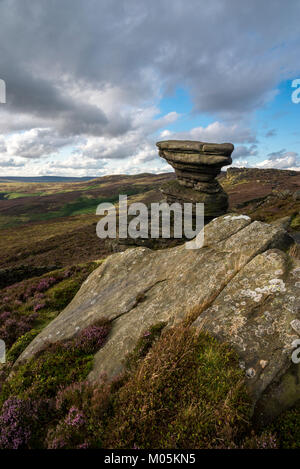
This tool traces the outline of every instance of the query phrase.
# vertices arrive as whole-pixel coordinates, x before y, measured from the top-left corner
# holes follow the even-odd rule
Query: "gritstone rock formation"
[[[272,418],[298,400],[300,391],[300,365],[292,363],[293,342],[300,337],[300,261],[291,257],[285,252],[292,240],[283,228],[256,221],[252,222],[248,216],[228,214],[214,220],[205,226],[204,246],[200,249],[190,250],[183,245],[160,251],[139,247],[111,255],[88,277],[75,297],[62,313],[47,326],[32,342],[23,353],[17,363],[31,357],[48,342],[55,342],[72,337],[80,330],[102,318],[111,320],[112,328],[106,344],[95,356],[94,367],[89,376],[89,381],[99,381],[105,373],[110,379],[122,372],[126,355],[132,352],[142,334],[150,327],[164,321],[170,328],[191,313],[190,324],[198,330],[204,329],[221,341],[228,342],[238,353],[258,419],[264,421]]]
[[[171,205],[175,202],[184,207],[184,203],[192,203],[193,228],[197,227],[196,220],[196,203],[204,203],[204,222],[207,223],[213,219],[226,213],[228,208],[228,197],[219,183],[215,178],[220,172],[223,166],[230,165],[232,161],[231,156],[234,146],[230,143],[221,144],[179,140],[171,140],[155,143],[159,149],[159,155],[165,159],[175,170],[177,178],[164,184],[160,189],[165,198],[159,202],[166,202]],[[157,237],[151,237],[151,227],[153,222],[151,218],[151,204],[149,203],[148,231],[145,236],[134,238],[119,238],[118,233],[116,240],[107,240],[106,245],[111,251],[116,252],[124,250],[131,246],[144,246],[152,249],[165,247],[180,244],[186,240],[184,236],[184,227],[182,227],[183,236],[179,238],[174,235],[174,222],[173,213],[171,213],[171,227],[170,238],[163,237],[161,227]],[[134,217],[128,216],[128,222]]]
[[[220,172],[222,167],[232,163],[231,155],[235,147],[230,143],[221,144],[192,141],[171,140],[169,141],[163,141],[156,144],[159,149],[159,155],[163,158],[174,168],[178,180],[171,181],[162,186],[161,190],[166,197],[168,203],[178,202],[182,204],[183,202],[205,203],[205,215],[206,219],[210,219],[226,213],[228,206],[228,197],[218,182],[215,178]]]

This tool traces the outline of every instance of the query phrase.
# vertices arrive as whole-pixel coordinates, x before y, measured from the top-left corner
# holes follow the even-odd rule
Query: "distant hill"
[[[96,207],[103,202],[118,203],[119,194],[127,194],[131,203],[135,201],[147,203],[156,202],[162,199],[160,186],[176,176],[174,172],[160,174],[112,175],[96,178],[69,178],[49,177],[50,181],[45,178],[20,178],[0,183],[0,261],[1,269],[9,269],[16,273],[19,268],[21,273],[25,265],[29,266],[26,271],[29,276],[36,268],[48,270],[54,266],[61,267],[82,262],[86,262],[105,257],[109,254],[106,244],[96,236],[96,225],[100,218],[96,214]],[[284,217],[291,217],[289,230],[297,237],[300,232],[300,200],[293,193],[300,191],[300,173],[281,170],[231,168],[220,175],[219,180],[229,197],[230,210],[249,216],[254,220],[270,223]],[[29,183],[34,179],[41,181]],[[3,278],[8,275],[4,271]]]
[[[19,182],[25,182],[31,183],[35,182],[40,183],[46,182],[50,183],[53,182],[55,183],[60,182],[81,182],[88,181],[96,178],[94,177],[66,177],[52,176],[30,177],[23,177],[5,176],[0,178],[0,182],[8,182],[12,181]]]

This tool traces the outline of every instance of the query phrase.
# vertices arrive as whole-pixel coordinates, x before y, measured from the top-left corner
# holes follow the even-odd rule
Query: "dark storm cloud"
[[[8,118],[0,121],[1,129],[8,130],[10,117],[15,128],[35,126],[38,119],[47,126],[52,125],[60,134],[120,135],[132,130],[132,121],[116,112],[108,116],[101,106],[78,101],[71,92],[73,84],[101,91],[108,85],[121,88],[124,92],[120,106],[141,106],[158,98],[160,91],[171,92],[178,86],[189,87],[196,111],[212,113],[230,119],[245,117],[275,94],[273,89],[280,81],[298,72],[299,24],[300,4],[298,0],[263,2],[256,0],[249,2],[215,0],[210,2],[195,0],[155,0],[151,2],[144,0],[36,0],[1,0],[0,5],[0,76],[7,81],[8,102],[4,111]]]
[[[108,121],[102,110],[86,103],[77,103],[76,100],[68,96],[64,96],[62,91],[55,86],[53,82],[44,78],[31,75],[25,70],[13,64],[9,64],[2,75],[7,83],[7,88],[6,105],[2,112],[28,115],[46,121],[49,125],[54,124],[61,133],[72,134],[101,134],[108,123]],[[27,127],[31,127],[32,123],[29,119]]]

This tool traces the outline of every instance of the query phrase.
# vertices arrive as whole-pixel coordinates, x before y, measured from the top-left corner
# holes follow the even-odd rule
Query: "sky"
[[[114,174],[161,173],[172,169],[158,154],[155,142],[170,139],[185,139],[234,144],[233,166],[300,170],[300,135],[299,131],[300,95],[300,72],[300,4],[299,0],[246,1],[232,0],[81,0],[0,0],[0,78],[6,83],[6,103],[0,103],[0,176],[99,176]]]

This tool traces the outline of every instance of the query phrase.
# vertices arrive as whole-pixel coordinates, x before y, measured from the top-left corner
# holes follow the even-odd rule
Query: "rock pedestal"
[[[173,179],[163,185],[160,189],[164,197],[161,202],[165,201],[169,204],[176,202],[182,205],[186,203],[192,203],[193,223],[193,229],[197,227],[196,218],[196,203],[204,203],[204,224],[226,213],[228,208],[228,197],[215,177],[220,173],[223,166],[230,165],[232,161],[231,156],[234,146],[230,143],[221,144],[179,140],[161,141],[156,144],[159,149],[159,155],[166,160],[175,170],[177,179]],[[151,204],[148,204],[149,215],[148,224],[148,237],[132,238],[118,238],[111,240],[107,240],[106,245],[108,249],[115,252],[124,250],[133,246],[141,246],[153,249],[160,249],[173,246],[185,242],[184,225],[182,229],[183,236],[179,238],[174,237],[173,213],[170,214],[171,222],[170,238],[164,238],[161,228],[157,238],[151,238]],[[135,217],[129,216],[128,222]]]
[[[159,142],[156,144],[159,149],[159,155],[163,158],[174,168],[177,179],[164,184],[161,189],[166,198],[168,203],[178,202],[182,204],[186,202],[199,203],[204,203],[205,216],[206,222],[227,212],[228,206],[228,197],[218,182],[215,178],[221,172],[221,168],[232,163],[231,155],[234,147],[231,143],[224,143],[222,144],[193,141],[171,140]]]

